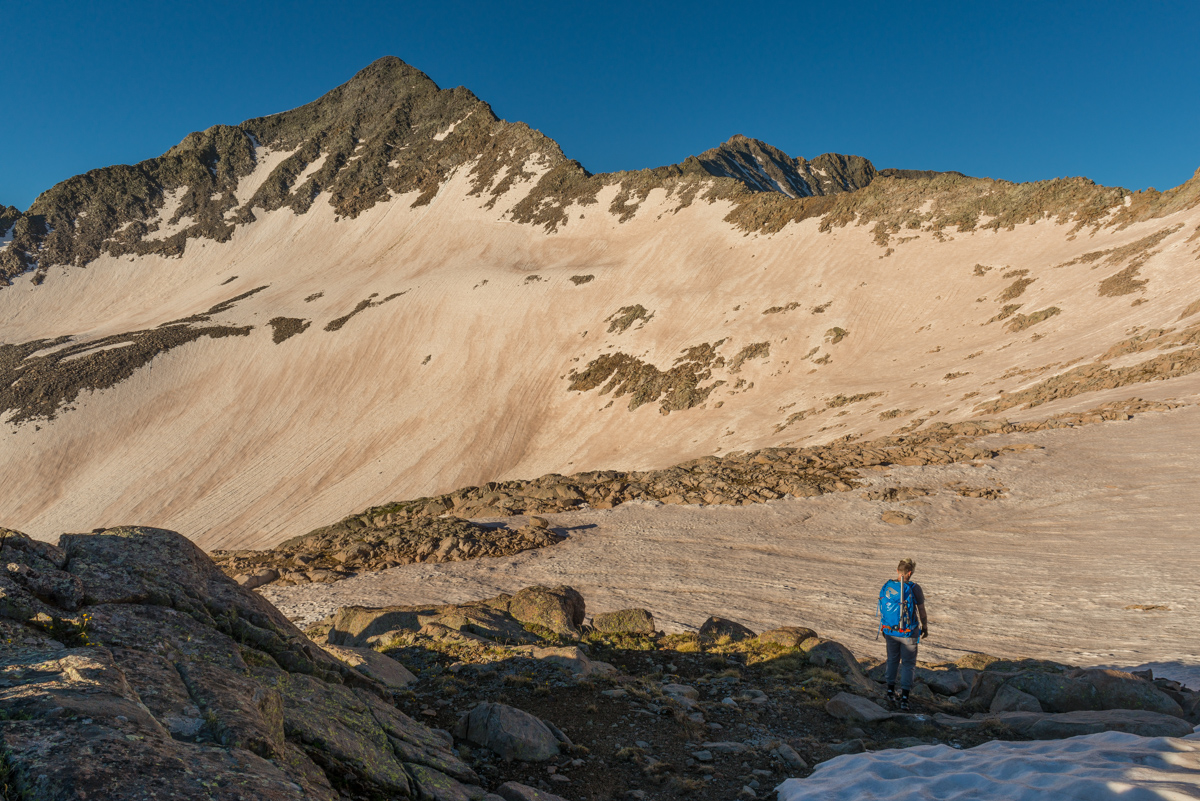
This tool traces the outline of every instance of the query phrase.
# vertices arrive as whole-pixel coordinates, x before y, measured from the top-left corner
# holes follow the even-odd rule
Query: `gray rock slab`
[[[892,714],[869,699],[848,693],[841,692],[826,703],[825,708],[828,713],[838,719],[855,722],[873,723],[891,718]]]

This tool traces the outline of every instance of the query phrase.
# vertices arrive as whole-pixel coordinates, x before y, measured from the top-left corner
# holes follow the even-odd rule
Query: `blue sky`
[[[788,2],[467,2],[243,3],[76,2],[4,3],[0,72],[4,77],[4,113],[0,117],[0,203],[26,208],[40,191],[72,175],[109,164],[134,162],[160,154],[191,131],[283,110],[313,100],[379,56],[395,55],[423,70],[443,87],[466,85],[506,119],[524,121],[546,133],[593,173],[674,163],[741,132],[807,158],[831,151],[867,156],[879,167],[941,169],[1019,181],[1083,174],[1100,183],[1164,189],[1189,179],[1200,162],[1200,4],[1193,2],[818,3]]]

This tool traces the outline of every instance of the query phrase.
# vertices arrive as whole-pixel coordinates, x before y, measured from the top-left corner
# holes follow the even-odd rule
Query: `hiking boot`
[[[898,698],[894,690],[888,689],[885,695],[885,700],[886,704],[890,707],[894,706]]]
[[[899,709],[902,711],[910,711],[910,705],[908,697],[902,697],[899,702]]]

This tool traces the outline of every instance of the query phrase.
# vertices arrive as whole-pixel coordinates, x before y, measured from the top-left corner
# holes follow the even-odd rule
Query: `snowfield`
[[[1052,741],[1013,742],[993,741],[961,752],[944,744],[840,756],[822,764],[806,779],[788,779],[776,788],[779,801],[926,801],[962,801],[984,799],[991,801],[1170,801],[1200,798],[1200,733],[1183,738],[1145,738],[1116,731]]]

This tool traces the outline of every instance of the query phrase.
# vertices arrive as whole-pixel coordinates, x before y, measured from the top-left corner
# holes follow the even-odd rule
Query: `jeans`
[[[895,685],[898,668],[900,675],[900,687],[902,691],[912,690],[914,671],[918,647],[916,638],[904,638],[885,635],[887,651],[886,684],[890,687]]]

